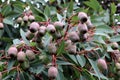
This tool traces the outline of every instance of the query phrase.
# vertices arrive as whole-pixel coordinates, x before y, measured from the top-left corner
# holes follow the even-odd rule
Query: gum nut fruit
[[[72,45],[72,41],[71,40],[67,40],[66,42],[65,40],[65,45],[66,47],[70,45]]]
[[[0,80],[2,80],[2,73],[0,71]]]
[[[17,48],[15,47],[10,47],[8,50],[8,55],[12,57],[16,57],[18,52]]]
[[[78,15],[78,17],[81,22],[82,23],[83,23],[87,22],[88,18],[87,14],[83,12],[79,12]]]
[[[97,62],[98,68],[102,70],[107,69],[107,65],[105,60],[100,58],[100,59],[97,60]]]
[[[67,48],[68,53],[72,54],[76,54],[77,50],[76,52],[76,45],[69,45]]]
[[[46,29],[47,31],[51,33],[55,33],[56,30],[54,26],[55,25],[49,24]]]
[[[87,25],[85,24],[83,24],[79,23],[78,25],[78,29],[80,33],[84,34],[87,33],[88,29]]]
[[[22,51],[21,51],[19,52],[18,52],[17,56],[17,60],[20,62],[24,62],[26,58],[26,54]]]
[[[23,18],[23,21],[28,21],[28,16],[26,14]]]
[[[26,56],[27,56],[29,60],[34,60],[35,58],[35,53],[31,50],[26,50]]]
[[[22,23],[23,19],[20,17],[18,17],[17,22],[18,23]]]
[[[4,27],[3,23],[0,23],[0,29],[3,29]]]
[[[86,23],[86,25],[90,28],[94,27],[94,25],[92,24],[90,19],[88,19]]]
[[[56,67],[50,67],[48,70],[48,76],[49,78],[53,78],[53,79],[57,77],[58,71]]]
[[[112,42],[111,44],[112,48],[117,49],[119,48],[119,46],[117,42]]]
[[[73,31],[68,34],[68,38],[73,42],[75,42],[79,41],[79,34],[78,36],[77,32]]]
[[[34,36],[33,32],[32,34],[31,31],[28,30],[25,35],[28,40],[32,39]]]
[[[31,15],[28,17],[30,21],[36,20],[34,19],[36,18],[32,15]]]
[[[120,57],[118,57],[118,61],[120,64]]]
[[[58,21],[56,21],[55,23],[54,21],[54,26],[58,29],[63,29],[64,28],[64,24],[62,22]]]
[[[34,33],[38,30],[39,30],[40,25],[36,22],[32,22],[30,25],[30,26],[29,30],[33,33]]]
[[[44,36],[46,32],[46,27],[45,26],[41,26],[39,29],[38,33],[42,36]]]
[[[116,67],[116,69],[120,69],[120,63],[117,62],[115,65]]]
[[[50,43],[49,45],[48,43],[48,49],[49,53],[54,54],[56,53],[57,49],[54,43]]]

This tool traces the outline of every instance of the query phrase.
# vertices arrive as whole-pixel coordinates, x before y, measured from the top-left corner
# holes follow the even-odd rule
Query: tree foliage
[[[118,80],[120,76],[120,53],[119,49],[120,39],[120,32],[118,24],[119,24],[119,14],[116,14],[117,10],[116,6],[116,2],[103,2],[95,0],[84,1],[84,0],[79,1],[69,0],[48,0],[50,1],[42,0],[28,0],[24,1],[20,0],[10,0],[4,1],[0,0],[0,79],[5,80],[53,80],[54,77],[57,80]]]

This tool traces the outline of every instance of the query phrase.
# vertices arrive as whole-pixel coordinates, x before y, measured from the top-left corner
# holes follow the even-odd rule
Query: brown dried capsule
[[[79,12],[78,15],[78,17],[81,22],[82,23],[83,23],[87,22],[88,18],[87,14],[83,12]]]
[[[107,65],[105,60],[100,58],[101,59],[98,59],[97,63],[98,67],[100,70],[104,70],[107,69]]]
[[[17,56],[17,60],[20,62],[24,62],[26,59],[26,55],[23,51],[19,51],[21,52],[18,52]]]
[[[46,29],[47,31],[51,33],[55,33],[56,30],[54,26],[55,25],[49,24]]]
[[[48,70],[48,77],[53,79],[57,77],[58,71],[56,67],[50,67]]]
[[[73,42],[75,42],[79,41],[79,34],[78,36],[77,32],[73,31],[68,34],[68,38]]]
[[[113,49],[118,49],[119,47],[118,43],[116,42],[112,42],[111,45]]]
[[[16,57],[18,52],[17,48],[15,47],[10,47],[8,50],[8,55],[12,57]]]
[[[30,26],[29,30],[33,33],[39,30],[39,26],[40,27],[38,23],[36,22],[32,22],[30,25]]]
[[[26,50],[26,56],[27,56],[29,60],[34,60],[35,58],[35,53],[31,50]]]

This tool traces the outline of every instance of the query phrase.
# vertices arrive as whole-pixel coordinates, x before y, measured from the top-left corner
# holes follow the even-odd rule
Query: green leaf
[[[7,17],[3,19],[3,22],[6,24],[12,25],[13,27],[13,19],[11,17]]]
[[[65,45],[65,41],[62,41],[60,44],[59,48],[57,50],[57,55],[61,55],[65,50],[64,51]]]
[[[114,15],[116,11],[116,7],[115,3],[111,3],[110,6],[111,10],[111,14]]]
[[[74,65],[72,63],[63,61],[57,61],[57,64],[60,65]]]
[[[119,42],[120,40],[120,35],[114,35],[116,36],[112,36],[110,40],[110,41],[115,42]]]
[[[45,67],[41,65],[42,66],[37,67],[36,74],[40,74],[45,68]]]
[[[68,7],[68,10],[71,14],[73,10],[73,4],[74,6],[73,0],[71,0],[71,1]]]
[[[1,10],[3,16],[7,16],[7,14],[10,14],[8,13],[12,11],[12,9],[10,5],[6,5],[2,8],[2,12]]]
[[[59,14],[57,12],[57,17],[59,21],[62,21],[63,17]]]
[[[78,64],[77,60],[75,56],[76,55],[68,55],[71,60],[77,64]]]
[[[24,76],[23,72],[20,72],[20,80],[26,80]]]
[[[47,6],[46,6],[44,11],[44,15],[45,14],[47,18],[50,17],[50,8]]]
[[[84,57],[85,56],[80,55],[82,56],[79,55],[76,55],[76,56],[78,63],[82,66],[80,67],[84,67],[86,63],[86,61]]]
[[[14,39],[13,42],[14,45],[20,44],[22,42],[18,39]]]
[[[21,13],[22,14],[24,10],[24,8],[19,4],[14,4],[13,7],[14,7],[14,11],[18,13]]]
[[[25,42],[25,43],[29,45],[30,44],[28,40],[26,38],[25,33],[21,28],[20,30],[20,34],[22,38]]]
[[[15,62],[15,60],[10,60],[9,59],[7,68],[8,72],[9,72],[13,66]]]

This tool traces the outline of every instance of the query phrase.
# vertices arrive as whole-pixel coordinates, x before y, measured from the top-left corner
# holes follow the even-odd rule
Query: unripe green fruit
[[[2,80],[2,73],[0,71],[0,80]]]
[[[44,36],[46,32],[46,27],[45,26],[41,26],[39,29],[38,33],[42,36]]]
[[[118,49],[119,47],[118,43],[116,42],[112,42],[111,45],[113,49]]]
[[[63,36],[62,35],[59,31],[56,31],[55,34],[53,34],[54,39],[59,39]]]
[[[18,17],[17,22],[18,23],[22,23],[23,19],[20,17]]]
[[[17,48],[15,47],[10,47],[8,50],[8,55],[12,57],[16,57],[18,52]]]
[[[83,24],[79,23],[78,25],[78,29],[80,33],[84,34],[87,33],[88,29],[87,25],[85,24]]]
[[[79,37],[77,33],[78,32],[72,31],[74,32],[70,32],[68,35],[68,37],[72,42],[76,42],[79,41]]]
[[[77,45],[70,45],[66,47],[68,48],[67,49],[68,53],[72,54],[76,54],[77,51],[75,50],[77,49],[76,46]]]
[[[23,18],[23,21],[27,22],[28,20],[28,16],[26,14]]]
[[[61,30],[64,28],[64,24],[62,22],[58,21],[54,22],[54,27],[55,25],[56,29]]]
[[[26,58],[26,54],[22,51],[21,51],[19,52],[18,52],[17,56],[17,60],[20,62],[24,62]]]
[[[35,19],[36,18],[32,15],[31,15],[28,17],[30,21],[34,21]]]
[[[0,29],[3,29],[4,27],[3,23],[0,23]]]
[[[50,67],[48,70],[48,77],[53,79],[57,77],[58,71],[56,67]]]
[[[46,29],[47,31],[51,33],[55,33],[56,30],[54,26],[55,25],[49,24]]]
[[[29,60],[34,60],[35,58],[35,53],[31,50],[26,50],[26,56],[27,56]]]
[[[30,25],[30,26],[29,30],[33,33],[39,30],[40,25],[36,22],[32,22]]]
[[[81,39],[83,42],[87,40],[89,35],[90,34],[87,33],[83,34],[82,39]]]
[[[115,65],[116,67],[116,69],[120,69],[120,63],[117,62]]]
[[[82,23],[83,23],[87,22],[88,18],[87,14],[83,12],[79,12],[78,15],[78,17],[81,22]]]
[[[48,43],[48,49],[49,53],[54,54],[56,53],[57,49],[54,43],[50,43],[49,45]]]
[[[29,68],[30,66],[29,61],[24,61],[23,65],[23,69],[25,69],[25,70]]]
[[[107,65],[105,60],[100,58],[99,60],[98,58],[97,64],[99,69],[101,70],[105,70],[106,69],[107,71]]]

